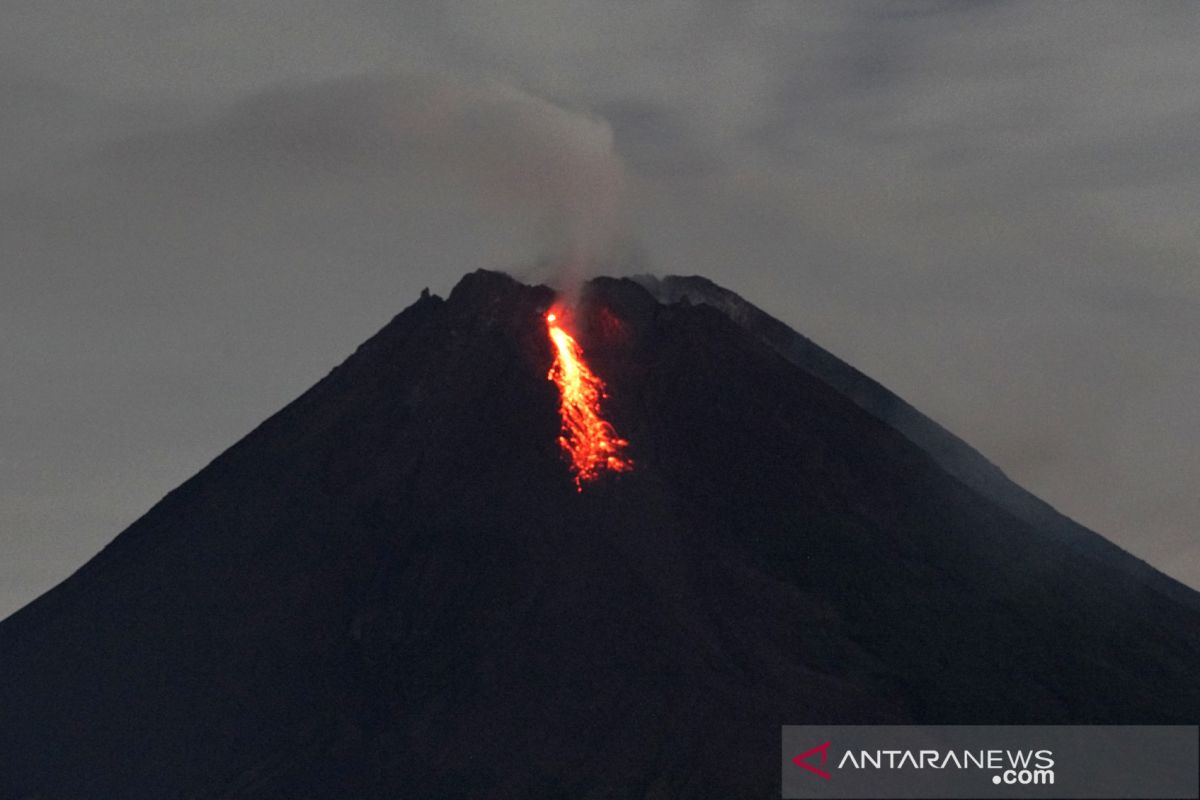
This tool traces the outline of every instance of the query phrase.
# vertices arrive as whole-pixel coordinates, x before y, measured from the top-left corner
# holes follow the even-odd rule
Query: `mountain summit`
[[[465,276],[447,299],[423,295],[329,375],[170,494],[65,582],[0,625],[0,798],[778,797],[780,725],[812,723],[1193,723],[1200,718],[1200,602],[1198,596],[1032,498],[969,448],[871,381],[731,293],[699,278],[591,280],[572,316],[573,334],[606,389],[605,418],[627,443],[630,470],[602,473],[579,489],[560,442],[560,396],[549,374],[556,355],[545,324],[555,293],[490,271]]]

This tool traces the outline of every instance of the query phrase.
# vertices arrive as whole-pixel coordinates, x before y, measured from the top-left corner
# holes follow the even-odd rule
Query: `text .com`
[[[1050,769],[1022,769],[1018,770],[1008,769],[1001,773],[993,776],[992,783],[999,785],[1054,785],[1054,771]]]

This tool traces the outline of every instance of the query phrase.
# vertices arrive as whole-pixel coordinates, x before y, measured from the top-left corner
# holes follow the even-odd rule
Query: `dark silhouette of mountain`
[[[1065,516],[1008,478],[1003,472],[974,449],[883,386],[737,295],[701,276],[665,276],[638,275],[632,278],[664,303],[702,303],[714,307],[771,346],[787,360],[836,389],[853,402],[898,431],[932,457],[943,469],[1020,519],[1070,544],[1084,558],[1101,560],[1119,568],[1133,581],[1149,583],[1157,590],[1200,611],[1200,594],[1157,570]]]
[[[577,490],[559,448],[558,392],[546,378],[552,356],[542,316],[554,293],[479,271],[464,278],[446,300],[424,295],[323,380],[170,494],[65,582],[0,625],[0,798],[778,797],[779,725],[809,723],[1193,723],[1200,718],[1200,618],[1196,595],[1029,498],[971,450],[859,374],[722,289],[686,279],[646,288],[631,280],[597,279],[586,285],[576,319],[578,338],[610,392],[606,413],[629,445],[636,469]]]

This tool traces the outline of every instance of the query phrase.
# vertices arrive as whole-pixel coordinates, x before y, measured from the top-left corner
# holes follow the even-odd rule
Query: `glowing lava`
[[[560,411],[562,427],[559,443],[571,460],[577,488],[581,492],[584,482],[595,480],[603,471],[624,472],[632,469],[632,461],[622,456],[622,450],[628,445],[627,441],[618,437],[612,425],[601,416],[600,403],[606,397],[604,382],[592,372],[584,360],[582,349],[573,337],[561,327],[561,312],[550,311],[545,317],[549,336],[555,348],[555,358],[547,377],[558,386],[561,398]]]

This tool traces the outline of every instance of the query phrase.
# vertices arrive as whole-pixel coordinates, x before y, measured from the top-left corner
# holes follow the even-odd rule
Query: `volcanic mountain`
[[[811,723],[1195,723],[1200,717],[1200,597],[1029,496],[976,453],[878,385],[740,299],[701,278],[594,280],[585,286],[570,323],[592,369],[606,382],[605,417],[628,443],[629,470],[601,474],[579,488],[560,443],[559,392],[547,376],[555,357],[545,322],[555,292],[488,271],[467,275],[445,300],[424,294],[329,375],[165,498],[64,583],[0,624],[0,798],[778,797],[779,725]]]

